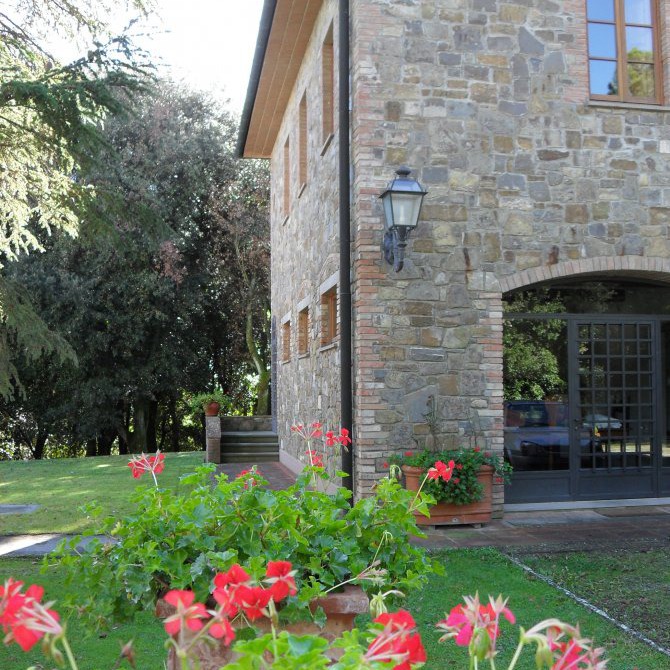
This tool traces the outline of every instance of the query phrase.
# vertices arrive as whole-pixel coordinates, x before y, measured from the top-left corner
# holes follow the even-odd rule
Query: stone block
[[[653,207],[649,209],[650,217],[650,224],[655,225],[670,225],[670,208],[666,207]]]
[[[444,361],[446,353],[442,349],[432,348],[409,348],[409,359],[416,361]]]
[[[518,33],[519,47],[520,52],[524,54],[538,56],[544,54],[545,48],[541,41],[539,40],[523,26],[521,26]]]
[[[568,223],[586,224],[589,219],[587,206],[583,204],[568,204],[565,208],[565,221]]]

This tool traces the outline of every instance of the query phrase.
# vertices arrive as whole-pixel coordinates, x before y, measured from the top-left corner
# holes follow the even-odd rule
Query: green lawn
[[[670,556],[669,547],[650,550],[612,550],[608,551],[537,554],[520,558],[524,563],[568,589],[578,594],[605,611],[611,616],[644,634],[666,648],[670,648]],[[666,665],[670,668],[670,657]]]
[[[35,461],[0,461],[0,504],[40,504],[40,509],[30,514],[14,515],[0,515],[0,535],[31,533],[78,533],[89,527],[91,521],[78,509],[83,505],[92,501],[100,502],[105,514],[124,515],[131,511],[130,496],[138,486],[153,485],[150,475],[146,474],[139,480],[134,480],[127,465],[129,456],[105,457]],[[165,469],[159,477],[161,486],[177,487],[179,478],[203,462],[204,452],[167,453],[165,457]]]
[[[467,667],[467,651],[450,642],[437,644],[440,633],[433,626],[451,607],[460,602],[462,594],[471,594],[478,590],[481,596],[503,594],[509,597],[509,606],[515,614],[519,624],[528,627],[549,616],[556,616],[567,622],[580,624],[583,633],[608,649],[609,670],[666,670],[670,667],[669,658],[636,641],[539,580],[533,579],[493,550],[454,550],[441,554],[447,569],[446,576],[432,578],[427,588],[410,596],[406,605],[418,621],[429,659],[425,670]],[[131,625],[116,626],[112,631],[86,638],[76,616],[70,616],[56,603],[55,607],[69,622],[69,637],[80,661],[80,670],[109,670],[113,665],[121,645],[131,639],[135,640],[138,667],[142,670],[163,670],[165,636],[161,625],[151,612],[144,613]],[[30,560],[0,559],[0,579],[10,575],[30,583],[39,583],[45,586],[47,599],[63,600],[64,588],[58,568],[51,568],[46,575],[39,574],[40,564]],[[21,670],[42,659],[39,650],[26,655],[14,644],[11,648],[0,647],[0,668]],[[503,670],[516,644],[518,628],[506,625],[499,644],[501,654],[496,668]],[[519,670],[534,669],[533,653],[529,652],[518,666]]]
[[[670,659],[637,641],[541,581],[523,572],[493,549],[445,551],[440,555],[446,566],[447,576],[431,578],[428,587],[409,595],[406,606],[417,619],[428,654],[427,670],[467,667],[466,652],[451,642],[437,645],[440,634],[433,626],[466,594],[506,595],[519,624],[527,628],[550,615],[580,625],[583,633],[608,650],[609,670],[668,670]],[[131,511],[130,496],[138,486],[151,486],[151,479],[133,480],[125,457],[102,458],[0,463],[0,503],[41,504],[39,511],[26,515],[0,516],[0,534],[51,532],[78,532],[91,525],[78,506],[96,499],[107,514],[123,515]],[[524,556],[522,560],[663,645],[670,644],[670,630],[667,625],[670,612],[670,549],[641,552],[633,549]],[[80,670],[106,670],[113,667],[121,645],[134,638],[139,666],[142,670],[163,670],[165,636],[161,625],[150,612],[143,613],[133,625],[115,626],[112,631],[86,638],[75,613],[72,617],[61,608],[64,618],[70,620],[70,638],[81,660]],[[28,559],[1,559],[0,581],[9,576],[46,586],[46,599],[64,601],[65,590],[59,568],[50,568],[46,575],[39,574],[40,564]],[[192,471],[203,459],[202,452],[166,455],[166,468],[160,476],[162,485],[177,487],[180,476]],[[17,649],[0,647],[0,668],[20,670],[41,659],[39,651],[27,656]],[[500,657],[496,668],[503,670],[516,645],[518,629],[507,625],[499,643]],[[535,667],[531,651],[517,670],[530,670]]]
[[[582,633],[607,649],[608,670],[667,670],[670,666],[670,659],[624,633],[600,617],[592,613],[543,582],[529,576],[494,550],[481,549],[477,550],[454,550],[443,553],[447,573],[445,577],[433,577],[428,587],[410,596],[407,606],[419,623],[429,659],[425,670],[435,670],[452,667],[466,668],[467,650],[456,646],[452,641],[437,644],[440,634],[432,625],[461,600],[461,596],[478,592],[484,601],[488,594],[495,596],[502,594],[510,599],[508,605],[515,614],[518,624],[527,628],[552,615],[572,624],[579,623]],[[502,661],[509,661],[518,640],[518,628],[506,624],[499,646],[501,659],[496,663],[498,670],[504,670],[507,666]],[[535,668],[533,653],[528,651],[523,662],[515,666],[520,670],[530,670]],[[667,616],[656,620],[659,626],[667,626]]]
[[[115,666],[122,645],[133,639],[136,653],[138,670],[163,670],[166,654],[163,645],[166,638],[161,622],[150,612],[143,613],[131,624],[114,626],[112,630],[98,633],[88,633],[78,622],[77,615],[71,616],[58,604],[65,597],[65,589],[62,578],[57,569],[51,569],[47,575],[40,574],[41,563],[27,559],[1,559],[0,564],[0,580],[10,576],[23,580],[27,584],[38,583],[45,587],[45,601],[56,601],[53,608],[60,613],[67,626],[68,639],[77,659],[80,670],[109,670]],[[4,670],[24,670],[33,664],[39,668],[51,669],[54,663],[47,664],[38,644],[30,653],[25,653],[15,643],[6,647],[0,644],[0,667]],[[126,661],[119,667],[130,669]]]

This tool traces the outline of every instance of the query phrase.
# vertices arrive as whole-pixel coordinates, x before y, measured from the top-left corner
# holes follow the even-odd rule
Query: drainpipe
[[[340,0],[338,17],[339,87],[339,220],[340,254],[339,292],[340,296],[340,355],[341,417],[342,427],[347,428],[353,441],[352,345],[351,261],[350,206],[350,191],[351,187],[350,172],[350,120],[349,113],[350,91],[350,41],[349,0]],[[346,487],[354,492],[353,465],[354,445],[352,441],[348,451],[342,449],[342,470],[348,475],[343,482]]]

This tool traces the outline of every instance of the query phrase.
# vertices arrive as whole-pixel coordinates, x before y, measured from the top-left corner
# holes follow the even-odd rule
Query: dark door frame
[[[661,323],[670,322],[670,316],[590,313],[508,313],[503,315],[504,320],[546,320],[557,319],[566,321],[568,341],[568,400],[571,423],[570,430],[570,466],[567,471],[521,472],[513,476],[511,487],[506,490],[506,501],[510,496],[513,502],[549,502],[553,500],[584,500],[655,497],[663,495],[662,452],[665,430],[664,410],[666,389],[663,380],[661,334]],[[593,479],[606,479],[611,483],[621,485],[621,496],[613,488],[609,491],[605,490],[580,492],[580,474],[584,481],[591,479],[584,474],[588,471],[581,467],[579,425],[575,423],[578,412],[578,348],[577,322],[600,323],[640,323],[641,321],[650,323],[652,331],[652,401],[654,405],[653,418],[654,423],[651,473],[641,473],[641,478],[650,477],[650,491],[635,490],[631,496],[625,490],[628,477],[623,469],[621,473],[610,470],[595,473]],[[553,494],[537,496],[537,491],[528,498],[514,499],[514,478],[520,483],[532,484],[534,480],[544,493],[551,490]],[[564,487],[559,483],[565,481]]]

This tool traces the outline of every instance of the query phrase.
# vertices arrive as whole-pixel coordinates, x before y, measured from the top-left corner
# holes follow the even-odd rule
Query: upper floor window
[[[286,320],[282,325],[282,362],[289,362],[291,358],[291,324],[290,320]]]
[[[282,197],[283,215],[288,218],[290,211],[290,179],[291,175],[290,164],[290,150],[289,139],[287,138],[284,146],[283,155],[283,199]]]
[[[299,183],[301,192],[307,182],[307,165],[308,143],[307,107],[306,94],[303,94],[299,106],[299,125],[298,129],[299,135]]]
[[[587,0],[588,42],[590,93],[593,99],[657,104],[661,103],[661,64],[659,48],[657,0]]]
[[[334,286],[321,295],[321,346],[324,347],[334,343],[338,334],[337,313],[337,287]]]
[[[333,36],[333,28],[331,24],[322,45],[322,78],[321,82],[322,88],[322,142],[326,143],[334,132],[334,59]]]

